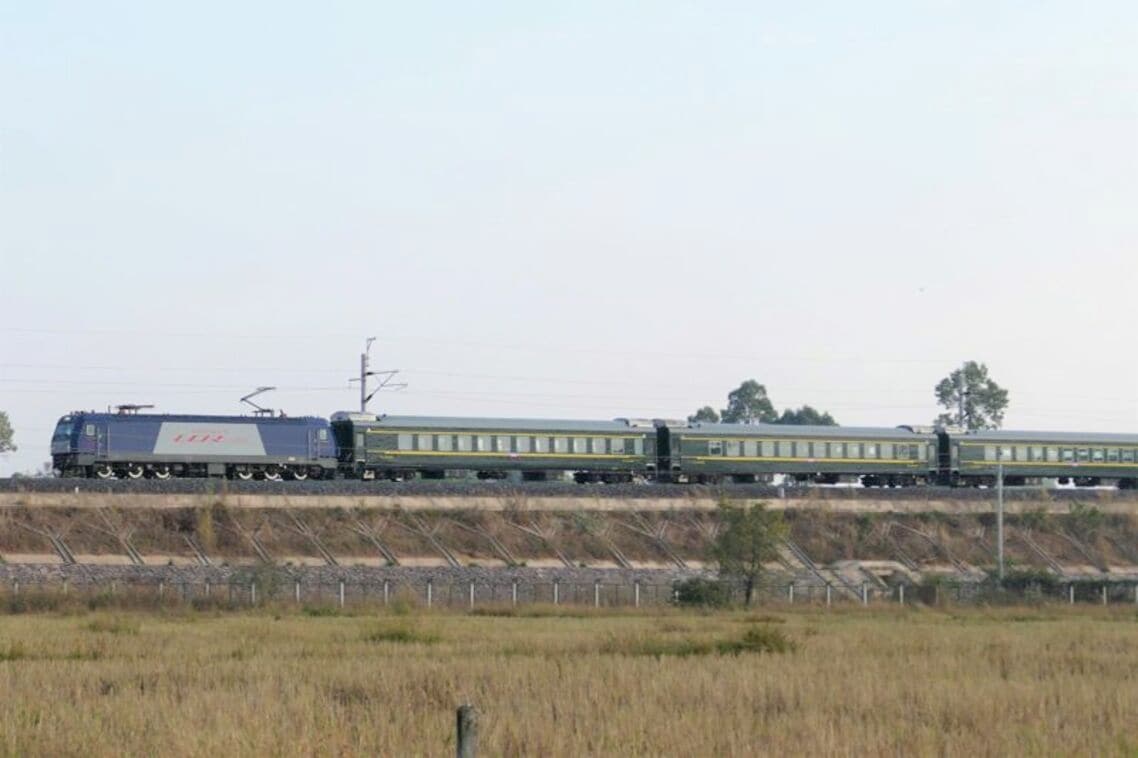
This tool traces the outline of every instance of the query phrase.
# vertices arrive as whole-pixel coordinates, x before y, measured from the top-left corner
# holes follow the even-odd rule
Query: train
[[[529,481],[571,478],[578,483],[666,482],[714,484],[771,482],[777,476],[802,484],[859,484],[869,487],[993,485],[1001,474],[1009,487],[1051,479],[1084,487],[1109,485],[1124,489],[1138,489],[1138,434],[1011,431],[963,431],[940,427],[899,426],[895,428],[714,423],[622,418],[605,421],[400,416],[340,411],[324,417],[171,415],[165,414],[72,412],[59,419],[50,447],[57,476],[114,479],[205,477],[269,481],[343,478],[366,480],[440,479],[454,476]]]

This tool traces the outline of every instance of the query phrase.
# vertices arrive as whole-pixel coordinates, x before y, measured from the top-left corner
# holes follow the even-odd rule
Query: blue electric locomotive
[[[272,480],[331,477],[337,468],[337,449],[327,419],[313,417],[257,417],[76,412],[59,419],[51,444],[53,466],[60,475],[131,479],[203,476]]]

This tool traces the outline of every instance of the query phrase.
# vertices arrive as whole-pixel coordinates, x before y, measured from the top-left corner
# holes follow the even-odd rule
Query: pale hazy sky
[[[1012,393],[1007,428],[1138,431],[1138,2],[684,3],[640,3],[9,3],[0,8],[0,407],[11,415],[20,452],[0,458],[0,475],[45,462],[54,420],[71,409],[147,401],[168,412],[238,413],[238,397],[259,384],[279,385],[271,402],[295,415],[355,408],[357,396],[347,384],[366,336],[376,335],[375,366],[403,368],[408,390],[377,397],[371,409],[399,413],[607,418],[623,415],[681,417],[752,376],[765,384],[778,408],[810,402],[848,424],[928,423],[935,415],[932,385],[964,359],[982,360]]]

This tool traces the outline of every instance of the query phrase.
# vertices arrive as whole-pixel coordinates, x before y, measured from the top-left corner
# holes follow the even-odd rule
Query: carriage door
[[[657,436],[657,480],[663,482],[668,482],[672,481],[672,475],[671,464],[672,460],[671,447],[671,433],[669,428],[665,424],[661,423],[656,426]]]

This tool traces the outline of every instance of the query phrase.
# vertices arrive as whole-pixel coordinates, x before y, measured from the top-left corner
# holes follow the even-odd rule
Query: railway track
[[[911,487],[887,488],[804,486],[783,487],[757,484],[705,485],[671,484],[577,484],[570,482],[542,482],[524,483],[461,480],[388,482],[333,480],[289,482],[220,480],[216,479],[118,480],[0,478],[0,493],[81,493],[127,495],[200,495],[223,494],[300,497],[339,496],[362,497],[366,496],[508,498],[582,498],[669,500],[746,499],[832,501],[994,501],[995,491],[983,488]],[[1107,488],[1047,489],[1033,487],[1005,488],[1005,499],[1010,502],[1040,501],[1067,502],[1104,501],[1138,503],[1138,491],[1121,491]]]

